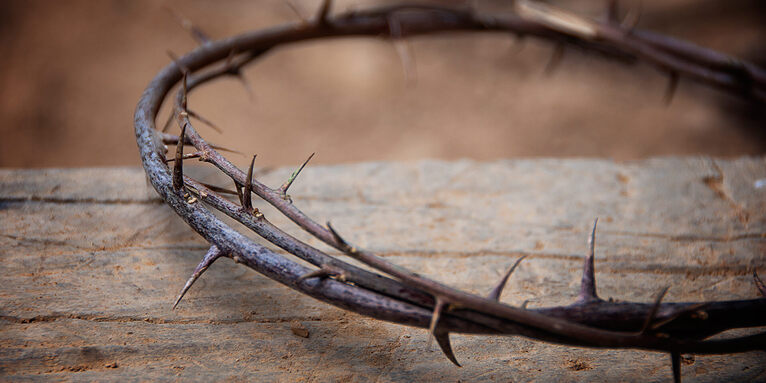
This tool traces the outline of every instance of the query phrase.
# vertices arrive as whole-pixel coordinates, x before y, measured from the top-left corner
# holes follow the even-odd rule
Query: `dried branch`
[[[663,291],[653,304],[633,302],[607,302],[596,296],[594,258],[596,223],[591,232],[578,300],[571,305],[531,309],[510,306],[499,301],[504,286],[521,259],[512,266],[487,298],[463,292],[423,277],[349,244],[329,224],[322,226],[298,209],[286,193],[308,160],[279,188],[270,188],[253,178],[254,156],[246,173],[236,167],[198,134],[189,118],[200,116],[187,109],[189,92],[202,84],[230,74],[241,78],[241,69],[275,46],[306,40],[348,36],[382,36],[395,39],[445,31],[486,31],[536,37],[554,43],[558,53],[571,46],[622,61],[641,60],[671,75],[670,90],[674,90],[680,76],[757,101],[766,100],[766,78],[763,69],[690,44],[628,27],[617,21],[617,4],[613,1],[606,23],[596,22],[550,6],[518,1],[517,13],[500,17],[476,14],[472,9],[414,5],[397,5],[330,16],[331,0],[323,1],[314,23],[302,22],[256,31],[219,41],[201,41],[201,47],[177,59],[154,78],[139,101],[135,116],[135,130],[144,167],[158,194],[212,246],[178,296],[176,305],[201,274],[217,259],[224,255],[300,292],[342,308],[379,319],[428,329],[450,361],[459,365],[448,340],[451,332],[524,336],[558,344],[604,348],[633,348],[670,353],[674,378],[680,379],[680,357],[681,353],[718,354],[766,349],[766,332],[724,339],[707,339],[725,330],[766,325],[766,299],[714,302],[662,303]],[[335,258],[303,242],[273,225],[251,205],[253,192],[313,236],[383,274],[367,271]],[[215,166],[234,181],[241,206],[219,195],[235,192],[196,181],[183,173],[183,159],[198,158]],[[273,244],[317,267],[312,270],[251,240],[216,218],[208,207],[224,213]],[[177,120],[182,133],[178,136],[156,131],[155,122],[160,106],[173,87],[180,82],[171,116]],[[177,144],[172,172],[166,164],[164,144]],[[754,274],[755,285],[766,295],[761,280]],[[197,37],[201,32],[188,23],[181,21]],[[193,145],[197,151],[183,155],[185,145]]]

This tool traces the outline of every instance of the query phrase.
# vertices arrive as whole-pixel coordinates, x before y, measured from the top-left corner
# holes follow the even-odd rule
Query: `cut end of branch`
[[[202,260],[197,266],[189,279],[188,279],[181,292],[173,304],[172,309],[175,309],[182,299],[186,293],[201,275],[219,258],[224,254],[214,245],[210,247],[210,248]]]
[[[489,293],[488,298],[499,302],[500,297],[505,286],[510,276],[518,266],[527,256],[525,255],[516,260],[514,264],[510,267],[493,290]]]

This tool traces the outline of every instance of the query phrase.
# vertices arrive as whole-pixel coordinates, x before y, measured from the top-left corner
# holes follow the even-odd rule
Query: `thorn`
[[[529,301],[530,300],[526,300],[522,303],[521,307],[522,309],[526,309],[528,305]]]
[[[641,17],[643,6],[643,1],[639,0],[638,5],[634,8],[630,8],[628,12],[623,20],[620,24],[621,28],[626,31],[631,32],[635,29],[639,22]]]
[[[163,144],[168,145],[177,145],[179,141],[179,137],[171,134],[162,132],[160,136]],[[232,149],[213,144],[209,144],[211,148],[217,150],[243,155],[243,153],[239,151]],[[183,144],[189,146],[193,146],[191,141],[188,137],[184,137]]]
[[[258,155],[253,155],[252,159],[250,163],[242,197],[242,207],[248,210],[252,210],[252,201],[251,199],[252,189],[253,169],[255,160]]]
[[[185,294],[191,287],[195,282],[207,269],[211,265],[220,257],[224,254],[214,245],[212,245],[202,260],[197,266],[191,276],[187,281],[172,307],[174,310]]]
[[[303,24],[308,24],[309,20],[305,17],[301,11],[294,2],[290,0],[283,1],[290,9],[300,20]]]
[[[564,55],[565,47],[563,43],[558,43],[555,47],[550,59],[546,65],[545,70],[545,75],[551,75],[559,65],[562,60]]]
[[[667,292],[670,286],[666,286],[658,295],[653,306],[648,315],[640,332],[641,334],[645,334],[650,328],[650,326],[656,315],[659,308],[661,302],[663,298]]]
[[[766,285],[764,285],[764,283],[758,275],[756,270],[754,270],[753,273],[753,278],[757,288],[764,297],[766,297]]]
[[[183,176],[183,143],[185,140],[186,124],[184,124],[181,130],[178,143],[176,145],[176,152],[174,165],[172,183],[173,181],[173,187],[176,191],[180,191],[184,187]]]
[[[187,30],[191,34],[193,39],[197,41],[201,45],[209,42],[212,40],[202,30],[197,27],[187,18],[182,15],[178,12],[168,6],[164,6],[165,9],[170,12],[183,28]]]
[[[595,244],[595,235],[598,222],[598,218],[595,218],[591,234],[588,241],[589,250],[588,255],[585,259],[583,267],[583,275],[582,275],[580,292],[576,303],[589,303],[602,300],[598,296],[596,291],[595,268],[594,264]]]
[[[175,113],[176,112],[172,111],[171,112],[161,131],[163,133],[168,131],[175,117]]]
[[[186,111],[188,115],[200,121],[206,125],[213,129],[217,132],[222,134],[223,132],[219,127],[214,124],[214,123],[195,112],[187,109]]]
[[[240,204],[242,205],[244,204],[242,188],[239,184],[235,183],[235,185],[238,197],[239,197]]]
[[[289,188],[297,177],[308,163],[313,157],[316,153],[312,153],[297,170],[294,171],[288,179],[279,189],[280,190],[282,194],[286,194]]]
[[[439,332],[433,334],[440,348],[447,358],[454,364],[459,367],[461,367],[456,358],[453,351],[451,346],[448,332]]]
[[[227,194],[232,195],[237,195],[239,194],[235,191],[231,190],[225,188],[210,184],[199,182],[199,183],[212,191],[219,193]]]
[[[507,271],[493,290],[489,293],[488,298],[493,300],[498,301],[507,282],[510,276],[517,267],[527,256],[525,255],[515,261],[515,262]]]
[[[334,229],[329,221],[327,221],[326,225],[336,242],[339,248],[343,251],[347,253],[353,254],[357,251],[345,241]]]
[[[186,154],[185,153],[182,157],[183,160],[188,159],[201,157],[202,156],[202,152],[198,152],[200,151],[192,153]],[[173,162],[177,159],[173,158],[171,159],[166,159],[166,162]]]
[[[429,327],[429,333],[428,348],[430,351],[433,338],[437,335],[435,331],[438,325],[439,320],[446,304],[446,302],[441,298],[437,296]]]
[[[328,26],[328,18],[332,4],[332,0],[323,0],[322,4],[318,12],[317,19],[317,23],[320,25]]]
[[[678,85],[679,79],[679,74],[676,72],[670,72],[668,85],[664,97],[664,102],[665,106],[669,106],[671,103]]]
[[[671,356],[672,369],[673,373],[673,379],[675,383],[680,383],[681,381],[681,374],[680,357],[680,353],[676,352],[671,352],[670,356]]]
[[[188,113],[187,107],[188,97],[188,70],[183,73],[182,85],[183,87],[183,91],[181,103],[182,110],[187,112]]]
[[[406,41],[402,39],[401,24],[395,16],[388,16],[387,20],[390,35],[393,39],[393,43],[400,61],[405,77],[406,84],[414,85],[417,81],[417,70],[411,50],[411,47]]]
[[[167,50],[166,52],[170,58],[178,68],[181,73],[186,73],[190,72],[188,68],[188,67],[185,66],[181,64],[180,60],[176,54],[172,51],[171,50]]]

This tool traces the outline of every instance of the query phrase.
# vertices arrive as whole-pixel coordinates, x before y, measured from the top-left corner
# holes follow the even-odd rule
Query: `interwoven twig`
[[[162,70],[147,87],[139,102],[135,116],[136,137],[146,173],[160,196],[212,246],[177,298],[174,308],[197,278],[219,257],[227,256],[291,288],[344,309],[382,320],[428,329],[448,358],[458,364],[449,344],[449,333],[518,335],[560,344],[606,348],[634,348],[670,353],[675,379],[680,380],[680,354],[724,354],[766,349],[766,332],[726,339],[707,339],[713,335],[732,329],[766,325],[766,299],[713,302],[660,303],[667,289],[661,291],[654,303],[610,302],[600,299],[596,292],[594,269],[595,223],[590,238],[578,300],[568,306],[531,309],[499,303],[499,298],[507,279],[522,259],[518,259],[487,298],[465,293],[411,272],[346,242],[330,225],[322,226],[299,210],[286,193],[306,162],[279,188],[270,188],[252,177],[254,156],[247,173],[237,168],[196,132],[190,118],[213,125],[188,108],[187,93],[202,84],[223,76],[241,76],[241,68],[275,46],[313,39],[353,36],[375,36],[397,40],[411,36],[448,31],[485,31],[537,37],[557,44],[559,55],[565,47],[575,47],[624,61],[645,61],[670,75],[670,96],[681,76],[758,101],[766,100],[766,73],[761,68],[694,45],[620,24],[612,1],[606,22],[596,22],[536,3],[517,2],[517,13],[500,17],[476,14],[472,9],[411,5],[397,5],[330,16],[330,1],[324,1],[315,19],[252,32],[214,42],[186,20],[182,21],[202,45]],[[386,275],[366,271],[333,257],[301,241],[271,224],[252,204],[252,193],[263,199],[314,237]],[[183,173],[183,159],[195,158],[214,165],[235,182],[237,192],[195,181]],[[318,267],[313,270],[255,243],[216,218],[206,206],[219,210],[282,249]],[[172,116],[182,129],[178,137],[156,129],[155,120],[162,102],[176,83],[182,84],[175,97]],[[166,144],[176,144],[175,158],[166,158]],[[765,297],[766,288],[754,272],[756,285]],[[239,205],[225,198],[223,194],[238,195]],[[185,145],[194,146],[195,152],[184,154]]]

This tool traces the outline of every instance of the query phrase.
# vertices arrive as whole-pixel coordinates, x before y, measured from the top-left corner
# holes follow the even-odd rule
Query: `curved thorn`
[[[547,64],[546,65],[544,73],[547,75],[551,75],[559,65],[563,58],[565,50],[564,44],[560,43],[555,45],[555,47],[553,52]]]
[[[461,367],[456,358],[453,351],[451,346],[448,332],[438,332],[433,334],[440,348],[447,358],[454,364],[459,367]]]
[[[244,189],[242,197],[242,207],[248,210],[252,210],[252,198],[251,200],[252,189],[253,169],[254,165],[257,155],[253,155],[248,171],[246,180],[246,184],[244,185]]]
[[[650,328],[650,326],[655,317],[660,306],[662,300],[669,289],[670,286],[666,286],[658,295],[652,308],[649,313],[644,323],[640,333],[645,334]]]
[[[528,305],[529,301],[530,300],[525,300],[520,307],[523,309],[526,309]]]
[[[764,297],[766,297],[766,285],[764,285],[764,283],[758,275],[756,270],[754,270],[753,273],[753,277],[755,284],[757,288]]]
[[[224,254],[214,245],[212,245],[202,260],[197,266],[189,279],[188,279],[181,292],[173,304],[172,308],[175,309],[183,297],[195,282],[207,269],[211,265],[219,258]]]
[[[297,177],[308,163],[313,157],[316,153],[312,153],[303,163],[298,169],[293,172],[289,178],[279,189],[283,194],[287,192],[289,188]]]
[[[507,271],[493,290],[489,293],[488,298],[493,300],[498,301],[507,282],[510,276],[513,272],[518,266],[527,256],[525,255],[515,261],[515,262]]]
[[[223,132],[220,127],[216,125],[211,121],[207,119],[195,112],[190,110],[186,110],[186,111],[189,116],[194,118],[200,121],[211,128],[217,132],[222,134]]]
[[[429,333],[428,348],[430,350],[433,338],[437,335],[435,331],[438,325],[439,320],[444,309],[447,303],[441,298],[437,296],[429,327]]]
[[[675,383],[681,383],[680,353],[676,352],[671,352],[671,359],[673,375],[673,379]]]
[[[597,217],[594,222],[591,234],[588,241],[589,250],[588,255],[584,260],[580,291],[577,301],[577,303],[588,303],[601,300],[600,299],[597,294],[596,287],[594,257],[595,259],[595,238],[598,221]]]
[[[679,81],[679,74],[676,72],[670,72],[668,85],[667,86],[663,100],[665,105],[668,106],[670,105],[677,89]]]
[[[176,145],[176,152],[173,173],[172,183],[175,190],[178,191],[182,189],[184,185],[183,178],[183,143],[185,139],[186,125],[185,123],[181,130],[178,142]]]

